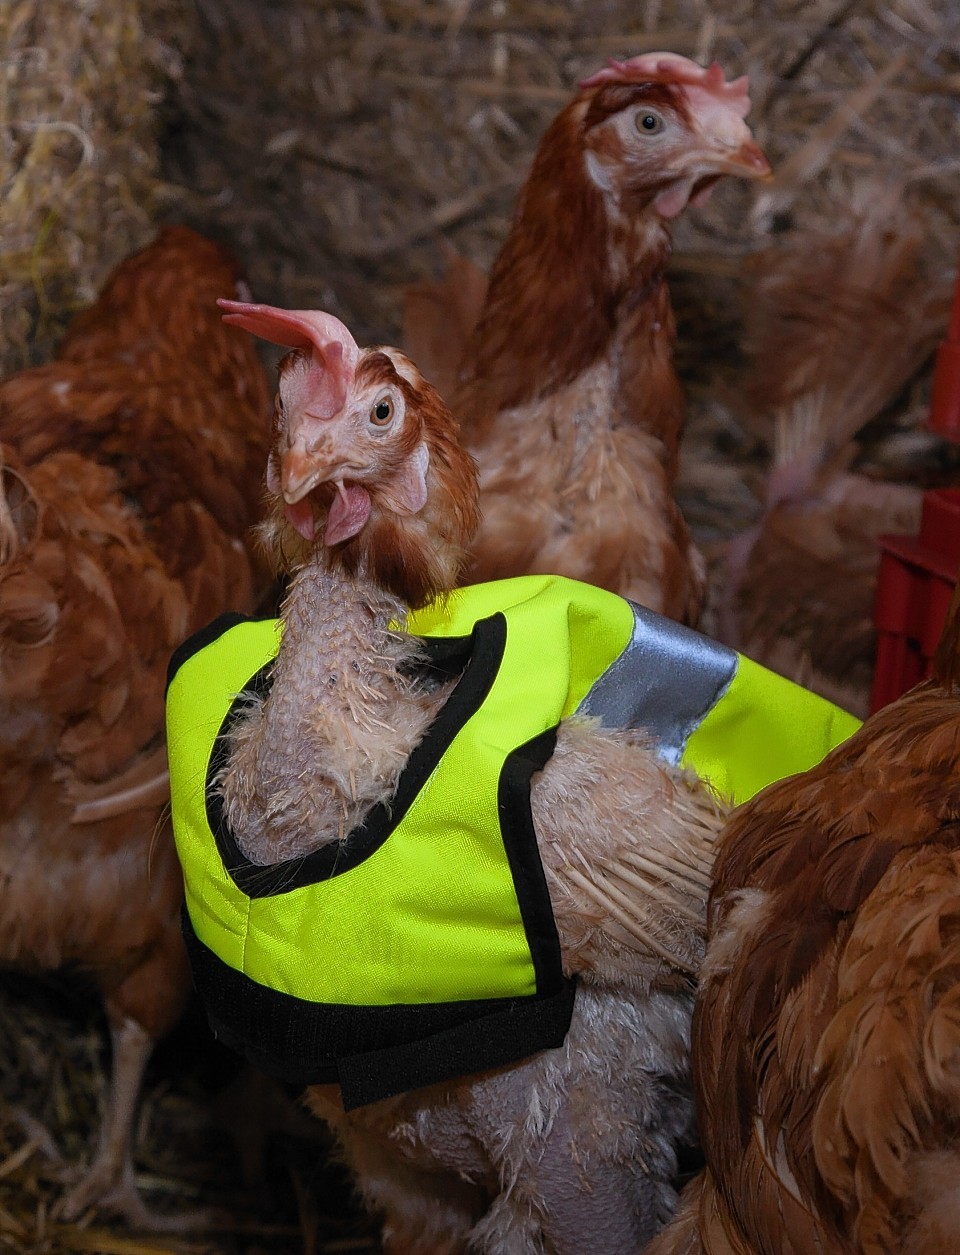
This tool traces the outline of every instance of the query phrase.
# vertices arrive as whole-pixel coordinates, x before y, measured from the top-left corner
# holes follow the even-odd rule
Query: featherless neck
[[[282,610],[285,630],[278,665],[296,654],[295,666],[307,666],[311,655],[331,676],[339,671],[365,671],[371,658],[380,652],[378,645],[398,637],[390,625],[404,625],[406,618],[406,606],[392,594],[376,587],[363,573],[349,574],[342,569],[314,562],[304,566],[294,576]]]
[[[310,742],[319,753],[327,742],[339,756],[346,737],[363,753],[368,735],[375,754],[385,747],[395,716],[402,717],[408,698],[414,700],[405,665],[417,655],[417,642],[395,628],[405,623],[407,609],[395,596],[374,586],[371,581],[314,563],[303,568],[295,577],[282,611],[284,633],[274,672],[272,696],[267,703],[271,720],[283,720],[298,744]]]
[[[420,651],[416,640],[390,626],[405,622],[406,608],[398,599],[362,579],[312,563],[297,572],[283,607],[284,632],[269,694],[236,728],[233,748],[221,782],[226,812],[239,846],[252,862],[269,864],[300,855],[346,836],[373,805],[390,798],[410,753],[426,731],[448,692],[447,686],[427,692],[408,666]]]

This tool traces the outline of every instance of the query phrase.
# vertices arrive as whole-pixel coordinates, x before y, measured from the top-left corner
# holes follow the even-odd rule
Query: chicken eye
[[[382,427],[387,425],[393,417],[395,411],[393,401],[388,397],[383,397],[373,406],[370,412],[370,420],[374,425]]]
[[[647,109],[638,112],[635,117],[636,129],[643,134],[652,135],[660,133],[664,128],[664,121],[660,114],[654,111]]]

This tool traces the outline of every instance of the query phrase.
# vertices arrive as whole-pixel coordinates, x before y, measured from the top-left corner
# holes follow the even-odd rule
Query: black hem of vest
[[[439,648],[434,649],[434,638],[418,638],[424,646],[425,668],[446,675],[462,672],[461,678],[419,745],[412,751],[390,802],[376,805],[342,841],[323,846],[303,856],[268,865],[251,863],[241,852],[224,814],[222,797],[212,783],[227,760],[230,729],[243,712],[245,700],[253,693],[262,697],[270,688],[273,658],[248,680],[223,720],[210,755],[205,786],[207,819],[225,869],[237,887],[250,898],[270,897],[325,880],[358,866],[380,848],[408,811],[426,781],[464,724],[479,710],[496,677],[506,648],[506,617],[500,612],[477,622],[470,636],[441,639]]]
[[[260,1070],[295,1086],[338,1083],[346,1111],[429,1085],[452,1082],[486,1070],[509,1066],[541,1051],[561,1047],[569,1028],[575,994],[575,981],[565,978],[552,993],[516,998],[465,1001],[435,1004],[355,1007],[312,1003],[260,985],[223,962],[198,940],[184,908],[181,922],[195,981],[214,1035]]]

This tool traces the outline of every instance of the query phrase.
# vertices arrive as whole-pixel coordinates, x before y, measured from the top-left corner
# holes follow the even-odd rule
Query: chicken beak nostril
[[[772,178],[772,170],[769,162],[765,154],[754,141],[746,141],[737,149],[733,159],[735,163],[744,173],[748,173],[751,177],[767,179]]]
[[[282,496],[288,504],[294,504],[303,497],[315,481],[316,475],[316,468],[313,461],[303,448],[293,447],[282,454],[280,461],[280,483]]]

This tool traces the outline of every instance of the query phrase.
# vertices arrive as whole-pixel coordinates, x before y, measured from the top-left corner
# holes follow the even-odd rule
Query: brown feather
[[[936,677],[873,715],[856,734],[811,771],[767,788],[733,815],[722,836],[709,915],[710,938],[694,1022],[694,1060],[708,1173],[693,1193],[701,1235],[713,1232],[718,1214],[731,1251],[754,1253],[773,1251],[890,1252],[954,1249],[960,1242],[960,1212],[954,1196],[960,1159],[960,1122],[956,1121],[960,920],[960,705],[954,688],[960,597],[957,593],[944,631]],[[689,1240],[689,1213],[674,1238],[669,1230],[652,1250],[663,1255]],[[917,1185],[930,1164],[937,1168],[928,1185]]]
[[[920,521],[921,489],[908,483],[886,483],[852,471],[860,431],[883,412],[929,356],[946,323],[950,289],[924,264],[924,223],[902,188],[865,181],[855,192],[847,217],[760,253],[748,268],[746,347],[750,362],[738,418],[764,442],[771,455],[760,522],[731,543],[719,593],[721,633],[729,644],[863,716],[868,710],[875,644],[872,614],[880,552],[877,539],[882,533],[916,534]]]
[[[132,1101],[152,1040],[172,1027],[189,993],[189,978],[178,923],[183,884],[165,811],[163,709],[166,668],[173,648],[224,608],[251,612],[266,574],[248,545],[267,451],[265,377],[251,342],[222,326],[215,300],[237,288],[237,265],[222,248],[184,228],[169,228],[150,246],[119,266],[98,301],[72,323],[58,360],[0,382],[0,794],[0,870],[5,886],[0,917],[0,961],[30,970],[68,966],[88,971],[104,1000],[114,1039],[113,1092],[121,1111],[112,1123],[108,1101],[99,1153],[64,1208],[72,1216],[115,1191],[114,1204],[140,1223],[152,1222],[131,1186]],[[83,828],[74,827],[77,802],[96,800]],[[152,787],[128,789],[151,765]]]
[[[448,402],[454,393],[460,363],[467,343],[477,324],[487,291],[487,275],[468,259],[459,255],[450,244],[443,246],[445,272],[439,280],[425,279],[404,288],[402,341],[406,351],[425,377]]]

